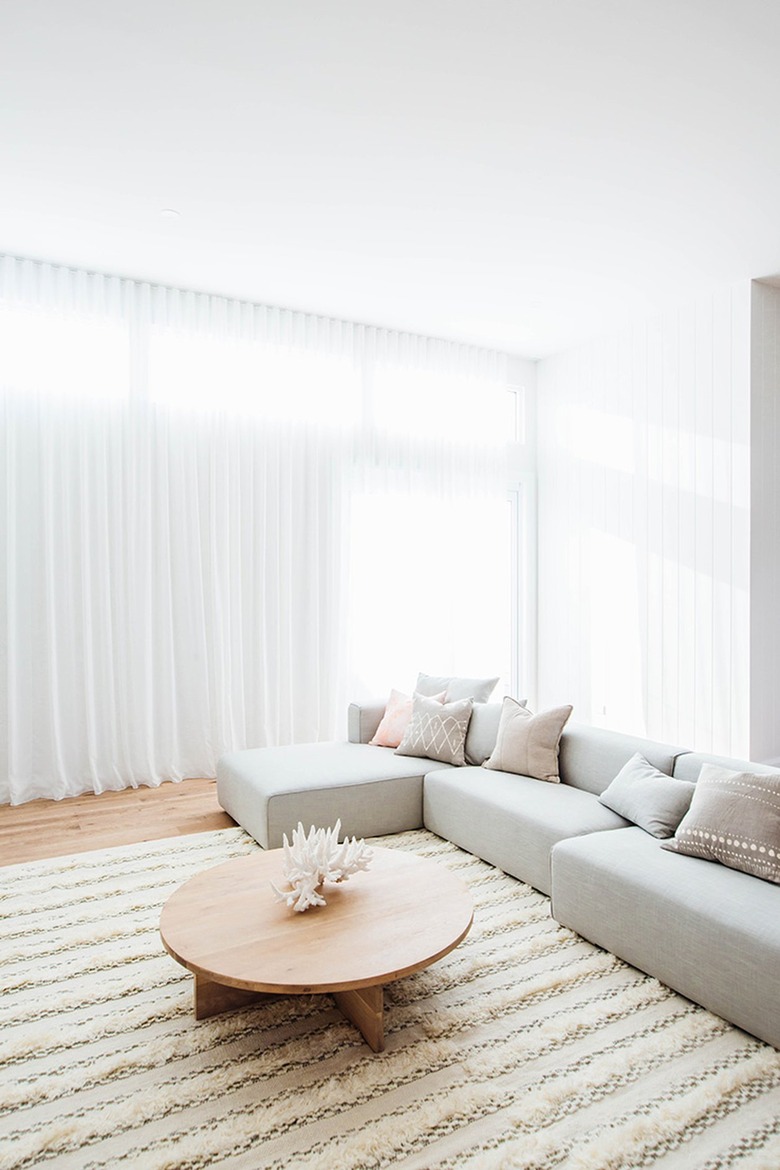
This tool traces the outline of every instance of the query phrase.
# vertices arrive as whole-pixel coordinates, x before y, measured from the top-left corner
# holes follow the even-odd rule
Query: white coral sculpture
[[[285,833],[283,840],[284,859],[283,874],[291,888],[283,891],[271,882],[276,899],[300,913],[312,906],[322,906],[327,904],[319,889],[324,881],[341,882],[347,880],[352,874],[368,869],[373,854],[363,840],[345,838],[340,845],[337,840],[342,825],[339,818],[333,828],[317,830],[312,826],[306,836],[301,821],[293,832],[291,846]]]

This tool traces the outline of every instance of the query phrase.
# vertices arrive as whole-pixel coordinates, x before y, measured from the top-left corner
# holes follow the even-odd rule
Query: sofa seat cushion
[[[566,837],[628,827],[628,822],[602,805],[594,795],[569,786],[548,784],[537,779],[475,767],[430,771],[425,778],[423,798],[423,818],[425,827],[544,892],[550,893],[550,852],[555,843]]]
[[[265,848],[280,847],[285,833],[289,836],[300,821],[308,827],[331,827],[340,817],[343,835],[362,837],[381,835],[422,827],[422,780],[428,768],[442,769],[443,765],[426,759],[397,756],[392,749],[352,743],[320,743],[252,749],[225,754],[217,764],[217,796],[222,807]]]
[[[780,1046],[780,890],[777,886],[698,858],[673,854],[663,849],[661,842],[635,827],[620,833],[601,833],[556,844],[552,856],[552,913],[561,923],[774,1046]]]

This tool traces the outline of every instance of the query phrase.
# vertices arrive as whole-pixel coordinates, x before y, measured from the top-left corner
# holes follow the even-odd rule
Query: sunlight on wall
[[[619,727],[624,731],[640,735],[646,734],[643,688],[644,671],[642,649],[644,620],[640,612],[636,548],[632,543],[603,532],[591,529],[588,541],[590,603],[589,644],[593,722],[604,726]]]
[[[678,491],[701,495],[703,483],[707,483],[706,498],[733,507],[750,508],[750,451],[747,443],[740,444],[732,439],[718,438],[707,433],[701,434],[650,424],[647,429],[647,442],[649,450],[660,453],[660,458],[652,470],[650,479]]]
[[[564,432],[561,438],[563,446],[576,457],[599,466],[633,475],[635,468],[634,439],[634,428],[632,419],[595,409],[574,406],[566,414],[564,420]]]
[[[645,730],[652,739],[749,759],[756,695],[751,696],[751,624],[757,619],[755,561],[772,548],[778,494],[769,487],[778,456],[772,428],[777,396],[767,393],[767,420],[761,431],[765,463],[758,475],[754,428],[756,402],[751,383],[770,359],[757,360],[752,330],[750,281],[715,288],[691,302],[539,363],[537,396],[539,492],[539,694],[544,703],[574,701],[576,718],[598,719],[618,731]],[[766,492],[767,535],[755,527],[755,485]],[[774,317],[767,323],[769,349],[776,338]],[[774,596],[765,598],[771,613],[777,610]]]

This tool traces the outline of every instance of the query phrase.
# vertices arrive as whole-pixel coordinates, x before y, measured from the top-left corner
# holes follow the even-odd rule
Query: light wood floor
[[[0,866],[186,834],[233,827],[235,822],[219,807],[216,796],[216,782],[211,779],[187,779],[180,783],[164,783],[157,788],[144,787],[97,795],[91,794],[57,801],[35,800],[19,806],[0,805]]]

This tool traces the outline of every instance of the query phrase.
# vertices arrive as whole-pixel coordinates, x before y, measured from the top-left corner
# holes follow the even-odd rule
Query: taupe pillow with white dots
[[[660,846],[667,850],[715,861],[760,878],[780,884],[780,775],[738,772],[706,763],[701,769],[689,810],[681,821],[673,838]]]

